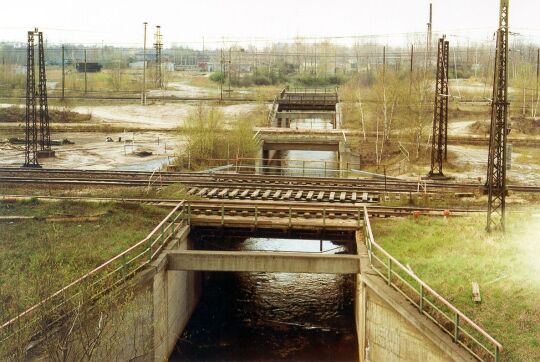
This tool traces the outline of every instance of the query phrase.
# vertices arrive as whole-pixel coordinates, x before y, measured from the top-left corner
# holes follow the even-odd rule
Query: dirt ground
[[[74,142],[74,145],[65,145],[52,147],[56,152],[56,158],[40,159],[40,163],[43,167],[56,168],[93,169],[99,170],[120,169],[155,170],[172,159],[177,148],[182,142],[181,137],[173,134],[156,132],[120,133],[109,134],[92,132],[79,132],[75,133],[61,133],[53,134],[53,139],[60,139],[67,138]],[[24,163],[24,145],[12,145],[4,141],[0,146],[0,166],[18,166]],[[132,152],[147,151],[152,152],[152,156],[142,157],[136,155]],[[107,137],[111,137],[114,142],[106,142]],[[118,142],[120,136],[122,141]]]
[[[182,138],[171,131],[182,125],[191,110],[197,106],[197,102],[184,102],[168,103],[156,102],[145,106],[137,104],[74,106],[71,111],[92,115],[91,121],[79,124],[70,124],[70,126],[90,127],[94,125],[106,125],[121,128],[149,129],[143,132],[105,133],[99,132],[73,132],[61,133],[53,132],[52,137],[55,141],[67,138],[76,144],[53,147],[57,157],[39,160],[42,166],[50,168],[107,169],[125,169],[154,170],[167,163],[173,156],[177,148],[182,143]],[[22,137],[24,124],[19,123],[19,131],[5,131],[0,133],[0,166],[21,165],[24,161],[24,149],[22,145],[11,145],[5,141],[10,137]],[[210,96],[215,95],[216,90],[208,88],[189,85],[184,81],[169,83],[170,90],[163,91],[179,97]],[[241,114],[255,110],[257,106],[254,102],[245,104],[217,105],[223,112],[226,123]],[[152,151],[152,156],[142,157],[136,156],[133,151]],[[151,95],[159,95],[158,90],[149,90]],[[107,137],[111,137],[114,142],[106,142]],[[9,104],[0,104],[0,107],[9,107]],[[120,136],[123,142],[117,141]],[[9,127],[14,128],[12,122]]]
[[[488,152],[487,147],[475,146],[461,146],[449,145],[447,149],[457,156],[457,159],[451,161],[452,163],[463,167],[463,170],[458,177],[473,179],[480,176],[484,182],[485,181],[487,169],[487,156]],[[509,182],[523,184],[537,185],[540,177],[540,164],[534,163],[526,163],[518,161],[518,157],[522,154],[513,151],[512,156],[511,169],[506,171]]]
[[[180,97],[178,98],[187,97],[204,97],[215,96],[219,95],[219,90],[216,86],[216,89],[193,86],[181,81],[174,82],[167,82],[167,89],[161,90],[157,89],[153,89],[148,91],[148,95],[152,97],[169,96]]]
[[[453,121],[448,123],[448,134],[451,135],[460,136],[474,134],[470,127],[477,120],[459,120],[457,121]]]
[[[198,103],[190,102],[184,103],[165,103],[153,104],[145,106],[139,104],[110,106],[84,106],[74,107],[73,111],[87,114],[91,114],[94,122],[99,122],[118,127],[134,127],[141,128],[170,130],[182,126],[190,111],[196,107]],[[222,106],[218,106],[224,113],[225,120],[230,120],[241,114],[255,110],[257,105],[253,103],[237,104]]]

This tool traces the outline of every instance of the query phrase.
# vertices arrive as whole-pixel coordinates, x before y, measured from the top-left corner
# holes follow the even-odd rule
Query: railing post
[[[358,227],[362,226],[361,225],[361,208],[358,208],[357,223]]]
[[[459,332],[459,324],[460,322],[459,315],[457,312],[455,315],[454,338],[454,342],[456,343],[458,342]]]
[[[389,257],[388,259],[388,285],[391,285],[392,269],[392,261]]]
[[[325,161],[324,164],[324,177],[327,177],[327,161]]]
[[[289,206],[288,219],[288,223],[290,229],[292,225],[292,208],[293,207]]]
[[[325,228],[326,222],[326,210],[327,209],[323,208],[323,216],[322,214],[323,218],[323,228]]]
[[[188,225],[191,225],[191,204],[188,204]]]
[[[304,178],[305,174],[305,161],[302,161],[302,175]]]
[[[127,273],[127,264],[126,257],[124,254],[122,257],[122,276],[125,277]]]
[[[221,226],[225,225],[224,224],[224,204],[222,204],[221,207]]]
[[[161,244],[162,246],[165,242],[165,223],[162,223],[161,228],[161,234],[160,236],[161,240]]]
[[[420,284],[420,300],[419,304],[420,312],[423,313],[424,307],[424,289],[423,284]]]
[[[258,222],[258,208],[259,207],[255,206],[255,226],[257,226]]]

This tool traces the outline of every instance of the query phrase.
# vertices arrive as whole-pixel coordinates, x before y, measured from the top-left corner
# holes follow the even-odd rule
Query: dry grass
[[[516,361],[530,361],[540,359],[540,269],[540,229],[539,206],[522,209],[508,216],[507,231],[506,236],[498,233],[489,234],[485,232],[485,214],[460,218],[452,218],[447,221],[427,217],[415,222],[411,219],[373,220],[375,238],[388,251],[404,264],[409,264],[414,272],[502,343],[505,349],[502,359]],[[472,301],[471,286],[472,280],[479,283],[482,296],[482,304],[476,304]]]
[[[58,215],[100,215],[97,222],[51,222],[35,219],[16,221],[2,221],[0,227],[0,320],[5,320],[38,301],[41,296],[49,294],[145,237],[166,214],[166,209],[143,205],[129,205],[105,203],[81,203],[65,201],[59,202],[41,202],[33,199],[23,202],[0,202],[0,215],[4,216],[15,215],[41,216]]]

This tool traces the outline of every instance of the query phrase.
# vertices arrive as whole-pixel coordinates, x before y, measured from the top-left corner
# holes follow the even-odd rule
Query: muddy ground
[[[487,170],[487,161],[488,151],[487,147],[475,146],[461,146],[449,145],[448,149],[456,158],[451,160],[452,164],[462,167],[459,177],[473,179],[477,177],[481,177],[485,181]],[[538,185],[540,176],[540,164],[532,162],[523,162],[521,156],[522,154],[518,152],[512,152],[511,158],[512,158],[510,169],[507,170],[507,175],[508,181],[512,183]]]
[[[154,170],[171,161],[177,148],[181,144],[182,140],[180,136],[170,133],[162,133],[153,132],[121,133],[105,133],[89,132],[61,133],[53,134],[53,139],[60,139],[67,138],[76,143],[72,145],[53,146],[57,157],[40,159],[40,164],[47,168],[64,168],[104,170],[113,169]],[[4,141],[0,146],[0,166],[18,166],[24,164],[24,145],[12,145]],[[144,157],[138,156],[134,153],[141,151],[152,152],[152,155]],[[107,137],[111,138],[115,142],[107,142]]]

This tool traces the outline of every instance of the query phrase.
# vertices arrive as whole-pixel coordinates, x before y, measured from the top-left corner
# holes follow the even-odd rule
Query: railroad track
[[[323,213],[330,219],[337,217],[358,218],[359,213],[363,210],[363,206],[367,204],[370,215],[382,217],[399,216],[406,216],[416,212],[426,215],[442,215],[447,211],[452,215],[462,215],[472,213],[486,212],[481,208],[458,208],[428,207],[398,206],[385,206],[361,203],[353,204],[335,204],[320,202],[307,204],[302,202],[294,201],[285,203],[276,201],[214,200],[193,200],[171,199],[141,198],[101,197],[67,196],[33,195],[0,195],[0,201],[9,202],[34,198],[42,200],[57,201],[64,200],[90,202],[114,202],[147,204],[165,207],[174,207],[183,200],[189,207],[189,212],[199,215],[220,215],[225,212],[228,216],[237,216],[254,217],[257,212],[258,216],[275,216],[284,217],[290,214],[295,217],[318,218],[323,217]]]
[[[249,174],[166,172],[123,171],[79,170],[51,169],[40,169],[0,168],[0,182],[13,183],[57,184],[108,185],[135,186],[155,186],[181,183],[191,187],[200,188],[193,192],[197,193],[204,188],[234,189],[251,188],[265,191],[269,189],[286,188],[294,190],[307,189],[311,186],[313,191],[357,192],[420,192],[429,193],[452,192],[476,192],[484,190],[484,186],[476,183],[466,183],[426,181],[418,181],[395,179],[353,179],[310,177],[258,175]],[[508,190],[518,192],[540,192],[540,186],[514,185],[509,185]]]

